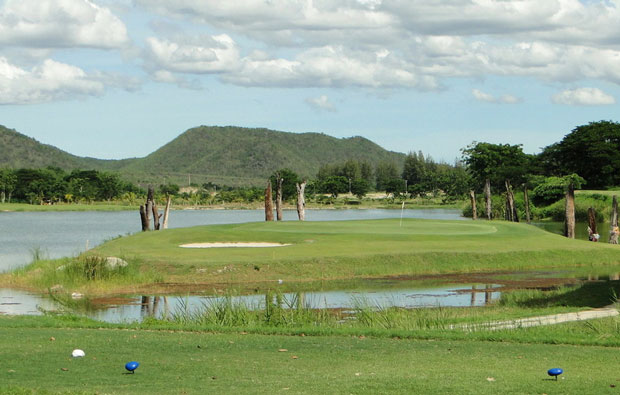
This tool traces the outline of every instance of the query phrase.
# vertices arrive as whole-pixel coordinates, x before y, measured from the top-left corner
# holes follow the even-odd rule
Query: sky
[[[560,140],[577,126],[601,120],[620,121],[620,0],[95,0],[0,0],[0,124],[76,155],[110,159],[145,156],[196,125],[262,127],[295,133],[317,132],[336,137],[363,136],[390,150],[401,152],[420,151],[438,161],[451,162],[462,155],[460,150],[475,141],[522,145],[525,152],[534,153]]]

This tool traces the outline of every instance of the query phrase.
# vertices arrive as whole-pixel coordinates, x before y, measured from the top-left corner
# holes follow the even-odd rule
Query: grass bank
[[[87,253],[92,255],[121,257],[135,266],[134,275],[152,273],[132,287],[105,281],[79,281],[70,285],[81,292],[90,287],[100,293],[138,292],[143,289],[140,284],[159,282],[192,285],[241,284],[246,283],[293,282],[452,273],[464,273],[541,268],[612,265],[620,263],[620,246],[567,239],[527,225],[495,221],[442,221],[403,219],[378,220],[322,222],[269,222],[206,226],[142,233],[109,241]],[[38,262],[14,273],[0,276],[0,282],[5,285],[45,289],[64,281],[57,267],[68,264],[61,261]],[[200,249],[180,248],[181,244],[206,242],[267,242],[289,244],[283,247],[263,248],[214,248]],[[124,283],[132,283],[130,276]]]

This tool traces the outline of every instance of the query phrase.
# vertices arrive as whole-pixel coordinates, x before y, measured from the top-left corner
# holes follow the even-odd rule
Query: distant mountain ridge
[[[43,144],[34,139],[0,125],[0,167],[39,167],[56,166],[67,170],[78,169],[90,169],[116,171],[134,182],[160,184],[166,182],[175,182],[181,184],[211,182],[228,185],[262,185],[267,177],[279,168],[288,168],[305,177],[314,177],[321,165],[344,162],[349,159],[366,161],[374,165],[383,161],[390,161],[401,167],[406,154],[386,150],[368,139],[359,136],[341,139],[318,133],[291,133],[259,128],[245,128],[230,126],[202,126],[190,129],[146,157],[118,160],[105,160],[75,156],[50,145]]]

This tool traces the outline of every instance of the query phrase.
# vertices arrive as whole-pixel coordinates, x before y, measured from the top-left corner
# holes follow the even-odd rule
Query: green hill
[[[375,165],[382,161],[390,161],[401,167],[405,154],[388,151],[361,136],[341,139],[317,133],[289,133],[257,128],[223,127],[202,126],[188,130],[169,143],[144,158],[120,160],[104,160],[78,157],[0,126],[0,151],[4,153],[0,161],[0,166],[18,167],[34,167],[57,166],[68,170],[76,168],[104,170],[115,170],[135,182],[160,184],[165,181],[186,184],[190,178],[192,183],[212,182],[229,185],[262,185],[265,179],[276,170],[286,167],[305,177],[314,177],[322,164],[340,163],[350,159],[363,160]]]
[[[105,160],[83,157],[79,157],[68,153],[53,146],[42,143],[34,139],[0,125],[0,167],[21,168],[38,168],[51,166],[61,168],[65,170],[80,169],[119,170],[136,159],[116,160]]]

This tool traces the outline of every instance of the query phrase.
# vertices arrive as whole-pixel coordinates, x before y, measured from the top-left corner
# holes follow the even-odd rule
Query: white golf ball
[[[76,349],[72,351],[72,357],[83,357],[85,356],[85,352],[83,350],[79,349]]]

